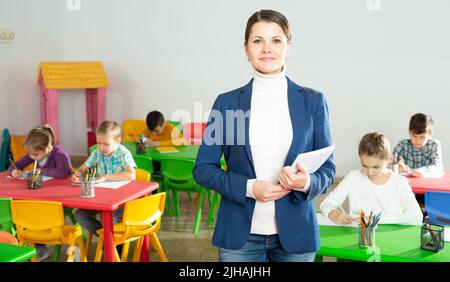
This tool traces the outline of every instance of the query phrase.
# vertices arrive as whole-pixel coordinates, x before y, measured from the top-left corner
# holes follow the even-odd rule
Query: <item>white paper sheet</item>
[[[44,176],[42,176],[42,181],[44,182],[49,180],[54,179],[54,177]],[[25,176],[23,175],[19,176],[21,177],[15,178],[21,180],[26,180],[27,178],[25,174]],[[7,178],[13,179],[12,178],[12,177],[8,175]]]
[[[354,227],[358,227],[358,224],[354,222],[350,224],[344,225],[345,224],[340,224],[336,223],[329,218],[324,216],[324,215],[320,213],[316,213],[318,224],[318,225],[331,226],[341,226]]]
[[[425,173],[423,176],[423,178],[442,178],[442,176],[446,173],[443,171],[439,171],[441,172],[429,173]],[[407,177],[411,176],[411,175],[410,171],[406,171],[404,172],[400,172],[400,174]]]
[[[444,241],[449,242],[450,240],[450,227],[445,227],[444,230]]]
[[[116,189],[121,187],[131,182],[130,180],[128,181],[109,181],[97,183],[94,185],[96,189],[97,188],[101,188]]]
[[[301,165],[302,165],[307,169],[309,173],[314,173],[329,157],[333,152],[335,149],[335,145],[333,145],[317,150],[300,154],[297,157],[294,162],[291,166],[293,173],[297,173],[296,165],[299,161]]]

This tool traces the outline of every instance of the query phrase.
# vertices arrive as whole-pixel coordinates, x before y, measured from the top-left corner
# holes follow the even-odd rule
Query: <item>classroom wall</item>
[[[131,118],[144,118],[149,110],[159,109],[168,117],[180,110],[186,110],[197,121],[203,119],[218,94],[234,89],[248,82],[252,72],[243,50],[243,40],[246,21],[254,11],[264,8],[275,9],[285,14],[290,21],[293,35],[293,44],[287,64],[287,75],[299,84],[324,92],[328,101],[333,139],[337,147],[335,158],[338,175],[360,166],[356,148],[362,135],[373,130],[380,130],[388,136],[393,146],[407,135],[409,116],[420,111],[430,114],[435,121],[435,136],[443,143],[444,165],[450,170],[450,129],[447,125],[450,87],[450,19],[446,14],[450,9],[450,2],[445,0],[420,1],[414,0],[381,1],[381,10],[368,9],[367,2],[376,4],[377,0],[261,1],[209,1],[205,0],[175,1],[115,1],[97,0],[81,1],[81,11],[68,11],[65,1],[40,1],[38,5],[31,1],[0,0],[0,26],[8,25],[18,30],[18,37],[27,38],[8,45],[0,45],[0,56],[6,54],[7,64],[0,65],[0,79],[2,103],[0,116],[2,125],[24,133],[35,120],[39,120],[38,89],[35,84],[38,62],[44,60],[103,60],[110,80],[107,96],[106,118],[120,121]],[[82,91],[64,91],[60,98],[61,142],[74,155],[86,154],[85,99]],[[19,104],[30,97],[35,104],[27,106],[27,119],[2,102],[8,97],[8,104]],[[18,16],[3,18],[3,4],[14,10]]]

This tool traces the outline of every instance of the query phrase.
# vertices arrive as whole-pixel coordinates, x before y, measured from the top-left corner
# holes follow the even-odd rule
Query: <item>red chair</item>
[[[15,236],[5,231],[0,230],[0,243],[4,243],[9,244],[18,245],[18,241]]]
[[[192,145],[201,145],[203,134],[205,130],[206,126],[206,123],[195,122],[193,123],[185,123],[183,126],[183,136],[187,143],[187,144]]]

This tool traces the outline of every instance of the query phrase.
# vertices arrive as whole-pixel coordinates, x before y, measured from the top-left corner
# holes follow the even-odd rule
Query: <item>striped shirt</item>
[[[98,175],[112,174],[116,173],[125,172],[130,166],[136,169],[136,165],[131,153],[127,148],[120,144],[118,144],[114,152],[107,156],[100,153],[98,149],[94,150],[84,164],[88,167],[94,167],[96,164],[98,168]]]
[[[406,165],[412,169],[416,169],[425,174],[435,173],[443,170],[441,144],[438,140],[430,138],[424,146],[418,150],[414,148],[414,147],[409,139],[405,139],[399,142],[397,146],[394,149],[393,154],[403,157]]]

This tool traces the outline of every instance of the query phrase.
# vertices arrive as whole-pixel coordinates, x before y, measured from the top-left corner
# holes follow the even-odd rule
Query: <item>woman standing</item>
[[[250,17],[247,23],[244,46],[248,59],[254,69],[254,77],[247,85],[217,97],[211,112],[193,172],[194,179],[202,186],[215,190],[222,196],[218,217],[212,243],[219,248],[219,261],[313,261],[319,246],[319,235],[313,200],[316,196],[325,193],[334,179],[335,167],[331,157],[312,175],[301,165],[297,165],[298,172],[294,173],[289,169],[298,154],[327,147],[332,144],[328,118],[328,109],[324,96],[317,91],[297,85],[286,77],[286,69],[285,60],[291,44],[291,36],[287,19],[280,13],[270,10],[261,10]],[[227,171],[222,170],[220,164],[222,153],[227,163]]]

